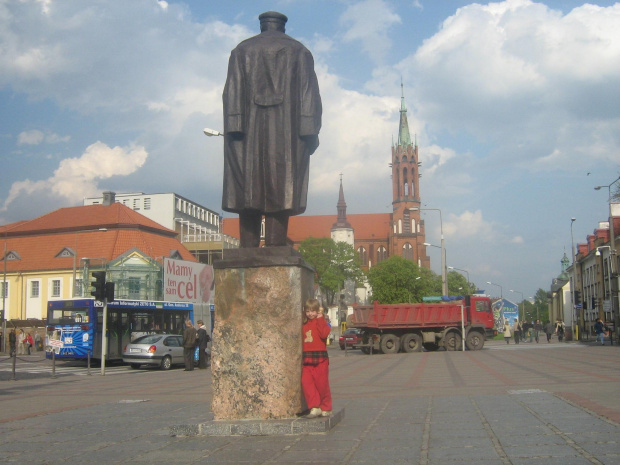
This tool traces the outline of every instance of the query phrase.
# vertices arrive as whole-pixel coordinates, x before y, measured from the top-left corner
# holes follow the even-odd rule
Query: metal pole
[[[101,365],[101,375],[105,377],[105,366],[107,350],[107,299],[104,299],[103,315],[102,330],[102,342]]]
[[[465,331],[464,310],[464,306],[462,302],[460,306],[461,310],[461,323],[462,329],[462,350],[464,353],[465,349],[465,340],[466,336]]]
[[[571,288],[571,299],[573,319],[576,312],[576,307],[578,303],[575,300],[575,293],[577,289],[576,278],[575,250],[573,234],[573,224],[576,220],[576,218],[571,218],[571,235],[572,257],[572,270],[573,280]],[[583,313],[579,312],[579,317],[577,327],[577,333],[579,332],[579,328],[583,326],[582,318],[582,314]]]

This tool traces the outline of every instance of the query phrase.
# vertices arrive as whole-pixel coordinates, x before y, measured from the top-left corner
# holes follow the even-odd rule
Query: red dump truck
[[[433,351],[443,347],[448,351],[462,350],[462,338],[464,334],[466,347],[470,350],[480,350],[484,345],[485,339],[496,334],[493,314],[489,297],[480,295],[471,295],[444,302],[405,304],[380,304],[375,301],[373,305],[354,305],[354,312],[351,316],[349,325],[363,330],[361,349],[366,353],[379,351],[384,353],[411,352],[419,352],[424,348],[428,351]]]

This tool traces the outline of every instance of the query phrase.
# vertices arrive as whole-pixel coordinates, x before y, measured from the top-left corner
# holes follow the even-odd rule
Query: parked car
[[[356,348],[362,344],[362,330],[355,328],[347,328],[342,334],[339,338],[339,345],[341,350],[345,350],[345,340],[347,348]]]
[[[183,349],[182,343],[184,339],[179,335],[153,334],[139,337],[124,347],[123,354],[123,362],[130,364],[131,368],[137,369],[142,365],[158,366],[163,370],[169,370],[173,365],[180,364],[184,364]]]

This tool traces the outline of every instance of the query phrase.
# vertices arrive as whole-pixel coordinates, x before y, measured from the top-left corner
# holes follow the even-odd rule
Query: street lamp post
[[[433,247],[441,249],[442,259],[442,294],[446,296],[450,295],[449,294],[447,287],[447,276],[446,269],[443,265],[445,262],[445,250],[443,247],[439,246],[426,242],[422,244],[428,247]]]
[[[611,187],[613,185],[620,180],[620,176],[608,185],[601,185],[594,188],[595,190],[599,190],[605,187],[609,188],[608,189],[609,217],[610,245],[610,250],[611,258],[612,262],[616,260],[615,236],[612,206]],[[619,311],[615,311],[613,299],[613,294],[611,300],[612,309],[611,309],[614,320],[614,324],[617,329],[619,327],[620,319]]]
[[[467,277],[468,289],[468,293],[469,291],[470,281],[469,276],[469,272],[466,270],[457,268],[455,267],[449,266],[446,268],[459,271],[466,273]]]
[[[429,208],[411,207],[409,210],[418,211],[430,210],[439,212],[440,222],[441,246],[441,255],[442,283],[442,293],[447,296],[448,294],[446,263],[445,244],[444,239],[443,228],[442,213],[440,209],[436,208]]]
[[[614,312],[613,311],[613,304],[612,285],[612,281],[611,277],[613,273],[613,264],[611,252],[611,246],[600,246],[596,248],[595,256],[601,256],[601,260],[605,260],[601,253],[599,249],[606,248],[610,249],[608,259],[608,263],[607,272],[608,276],[609,296],[610,311]],[[603,294],[604,296],[604,291]]]
[[[519,318],[522,322],[525,315],[525,306],[523,294],[522,292],[514,290],[511,289],[510,292],[517,293],[521,295],[523,307],[523,316]]]
[[[501,285],[488,281],[485,283],[490,284],[496,286],[500,288],[500,296],[503,300],[503,289]]]
[[[573,224],[577,219],[573,217],[571,220],[571,236],[572,258],[572,274],[571,297],[573,320],[578,320],[575,316],[578,304],[575,300],[575,293],[577,289],[576,280],[576,271],[575,256],[576,258],[573,231]],[[579,334],[579,329],[583,327],[582,317],[582,313],[579,312],[578,324],[576,328],[577,339]]]

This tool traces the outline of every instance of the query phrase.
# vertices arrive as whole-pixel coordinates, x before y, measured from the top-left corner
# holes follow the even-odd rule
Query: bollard
[[[89,376],[93,375],[91,373],[91,353],[89,349],[87,352],[87,375]]]
[[[16,351],[14,351],[12,357],[13,357],[12,364],[12,376],[11,380],[14,381],[16,381]]]
[[[55,379],[56,377],[55,368],[55,350],[52,350],[52,378]]]

